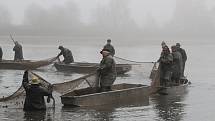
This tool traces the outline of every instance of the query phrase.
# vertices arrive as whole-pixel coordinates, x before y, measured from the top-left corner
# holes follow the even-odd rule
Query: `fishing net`
[[[18,90],[11,95],[9,96],[4,96],[1,98],[0,99],[0,104],[1,106],[6,108],[10,107],[15,108],[23,108],[25,96],[26,94],[23,86],[20,86]],[[45,87],[43,88],[47,88],[50,86],[48,85],[52,85],[50,83],[46,81],[38,75],[32,72],[29,72],[28,75],[29,80],[32,79],[33,76],[39,77],[37,78],[40,80],[41,86]]]
[[[156,72],[153,70],[156,70],[158,66],[156,62],[140,62],[126,59],[114,56],[114,60],[115,60],[117,64],[126,64],[130,65],[132,69],[127,73],[130,74],[135,80],[136,78],[138,79],[145,80],[143,81],[147,82],[151,83],[151,79],[152,79]]]
[[[116,57],[114,57],[114,61],[115,60],[117,64],[126,64],[130,66],[131,66],[131,70],[124,75],[126,75],[127,73],[128,76],[117,77],[118,84],[119,83],[134,83],[143,84],[143,82],[148,82],[149,86],[151,83],[151,79],[153,80],[152,83],[153,85],[157,85],[157,81],[156,83],[155,80],[158,79],[159,75],[157,75],[157,71],[158,66],[156,63],[152,62],[139,62],[128,60],[122,58]],[[99,80],[96,72],[93,72],[93,73],[85,75],[79,78],[72,80],[59,83],[52,84],[53,88],[53,92],[54,91],[60,94],[58,95],[57,96],[57,97],[71,91],[78,89],[89,87],[97,87],[98,85],[98,80]],[[5,106],[12,106],[23,108],[24,101],[25,97],[25,91],[23,87],[21,86],[16,92],[11,95],[7,97],[0,98],[0,105]],[[47,89],[50,84],[50,83],[46,81],[38,75],[32,72],[30,73],[29,74],[29,79],[31,79],[33,75],[38,77],[43,86]],[[138,82],[135,82],[135,80],[138,80]],[[143,81],[140,81],[140,80],[144,80]]]
[[[59,93],[64,94],[73,90],[82,88],[91,87],[97,87],[98,85],[98,78],[97,73],[94,73],[86,75],[74,80],[63,82],[64,83],[59,83],[53,84],[53,87],[54,91],[58,92]]]

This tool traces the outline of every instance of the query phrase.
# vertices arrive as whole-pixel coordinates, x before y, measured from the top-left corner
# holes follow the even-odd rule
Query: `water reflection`
[[[179,121],[183,119],[184,113],[185,112],[184,109],[185,104],[182,103],[184,100],[185,95],[176,96],[170,95],[158,95],[154,97],[152,97],[152,102],[154,103],[154,107],[155,111],[160,119],[164,120],[165,121]]]

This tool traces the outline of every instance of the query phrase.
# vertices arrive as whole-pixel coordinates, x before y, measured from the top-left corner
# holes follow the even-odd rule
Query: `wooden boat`
[[[68,64],[60,63],[55,63],[54,65],[58,71],[64,71],[78,73],[91,73],[97,69],[99,65],[98,63],[85,63],[77,62],[75,63]],[[129,64],[116,64],[116,68],[117,74],[123,74],[131,70],[131,65]]]
[[[31,69],[35,69],[41,67],[46,66],[52,63],[56,60],[56,58],[53,58],[49,59],[37,61],[29,60],[16,61],[10,60],[4,60],[0,61],[0,69],[13,69],[22,70]]]
[[[187,87],[191,84],[186,77],[182,78],[178,81],[178,83],[169,82],[167,85],[169,86],[161,86],[160,83],[160,66],[156,67],[156,65],[155,65],[152,70],[151,73],[150,77],[152,80],[151,86],[150,89],[150,93],[153,94],[170,95],[181,95],[187,92]]]
[[[127,104],[131,104],[135,102],[144,102],[148,104],[149,102],[149,90],[148,86],[143,85],[139,84],[127,84],[123,83],[125,84],[121,84],[113,85],[112,87],[112,91],[97,93],[96,94],[97,90],[96,88],[90,88],[92,87],[76,90],[72,91],[65,94],[61,96],[61,101],[64,106],[72,106],[85,107],[96,106],[107,105],[111,105],[115,104],[116,105]]]
[[[161,95],[176,95],[174,96],[178,95],[182,95],[186,93],[187,92],[187,88],[190,84],[190,82],[188,81],[184,81],[184,82],[177,85],[171,86],[164,86],[166,87],[163,86],[157,87],[157,93]]]

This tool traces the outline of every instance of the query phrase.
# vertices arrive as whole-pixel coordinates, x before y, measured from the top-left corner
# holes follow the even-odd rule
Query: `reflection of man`
[[[99,69],[97,70],[100,76],[100,91],[109,91],[111,90],[111,86],[114,82],[116,78],[116,66],[115,62],[113,58],[110,54],[110,51],[106,49],[103,49],[100,53],[102,54],[103,58],[100,63]]]
[[[115,54],[115,50],[113,46],[112,44],[111,46],[111,40],[109,39],[108,38],[107,43],[104,47],[103,49],[105,49],[109,50],[110,54],[110,55],[114,56]]]
[[[176,43],[177,50],[181,53],[182,57],[182,63],[183,61],[182,65],[183,69],[182,67],[182,77],[184,77],[184,73],[185,65],[187,58],[186,51],[182,48],[180,47],[180,43]]]
[[[40,87],[40,82],[38,78],[37,77],[33,77],[30,81],[29,83],[28,76],[28,71],[25,71],[23,77],[23,79],[22,84],[25,90],[26,94],[26,96],[24,104],[24,111],[29,111],[42,110],[46,110],[45,99],[44,101],[44,96],[49,96],[49,98],[48,98],[49,100],[52,95],[52,94],[51,90],[46,89],[41,86]]]
[[[14,61],[18,61],[23,60],[23,53],[21,43],[20,45],[17,41],[13,42],[15,43],[15,45],[13,49],[14,52],[15,50]]]
[[[2,61],[3,52],[1,46],[0,49],[0,61]]]
[[[61,51],[58,55],[57,57],[61,56],[62,54],[64,58],[63,62],[66,64],[73,63],[74,61],[74,59],[72,53],[69,49],[62,47],[64,46],[59,46],[58,50],[59,48]]]

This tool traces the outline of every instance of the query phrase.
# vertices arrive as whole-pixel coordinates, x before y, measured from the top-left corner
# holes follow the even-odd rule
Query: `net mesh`
[[[23,108],[25,96],[25,94],[26,96],[25,91],[23,86],[19,86],[21,87],[15,92],[11,95],[9,96],[0,98],[0,103],[1,101],[0,105],[3,107],[10,107]],[[50,83],[46,81],[38,75],[32,72],[28,73],[28,78],[31,79],[32,79],[33,76],[39,77],[38,78],[40,81],[42,86],[46,88],[49,88],[47,87],[51,84]]]
[[[131,65],[132,68],[131,71],[127,72],[128,77],[126,75],[119,78],[117,78],[118,83],[138,83],[142,84],[143,81],[145,82],[148,82],[149,86],[151,83],[155,88],[158,84],[156,81],[159,77],[156,70],[158,69],[158,65],[156,63],[152,62],[136,62],[116,57],[114,58],[117,64],[127,64]],[[88,74],[79,78],[61,83],[57,83],[53,84],[53,90],[61,95],[74,90],[89,87],[97,87],[98,85],[98,77],[96,72],[92,72],[94,73]],[[23,108],[24,101],[25,97],[25,92],[23,87],[21,86],[16,92],[11,95],[7,97],[0,98],[0,102],[5,104],[2,106],[7,106],[12,105],[18,107]],[[29,74],[29,79],[31,79],[33,75],[38,77],[43,86],[47,89],[50,84],[50,83],[46,81],[38,75],[32,72],[30,73]],[[137,80],[137,82],[134,81]],[[151,81],[152,78],[152,83]],[[142,81],[139,80],[144,80]]]

